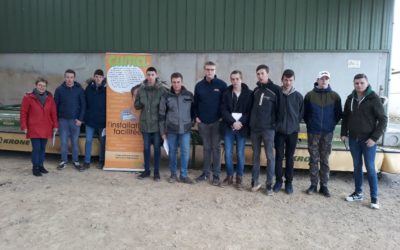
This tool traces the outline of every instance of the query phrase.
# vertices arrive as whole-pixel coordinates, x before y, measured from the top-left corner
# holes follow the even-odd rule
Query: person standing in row
[[[204,64],[205,78],[196,84],[194,94],[194,108],[195,118],[198,125],[199,132],[203,142],[203,173],[195,179],[198,182],[204,181],[209,178],[211,163],[213,168],[213,175],[212,184],[216,186],[221,186],[220,176],[221,166],[220,156],[221,152],[220,145],[220,121],[221,116],[220,107],[221,99],[223,91],[227,88],[227,84],[216,76],[216,63],[209,61]]]
[[[242,180],[244,169],[245,157],[244,152],[246,139],[249,133],[249,124],[252,101],[252,92],[245,83],[242,83],[242,73],[238,70],[234,70],[230,75],[231,84],[224,92],[222,98],[221,111],[223,120],[225,124],[224,132],[225,162],[227,175],[223,182],[224,185],[233,185],[233,176],[234,172],[233,167],[233,147],[235,141],[236,143],[236,154],[237,158],[236,175],[236,185],[237,189],[242,190],[243,188]]]
[[[171,184],[178,180],[177,175],[177,152],[179,146],[180,148],[180,175],[179,179],[182,183],[193,184],[193,180],[188,177],[188,166],[190,150],[191,131],[193,119],[192,109],[194,98],[192,93],[183,86],[183,77],[181,73],[176,72],[171,75],[171,89],[161,97],[159,113],[160,131],[162,138],[168,142],[169,150],[169,166],[171,173],[171,175],[168,180]]]
[[[317,193],[318,182],[320,182],[320,188],[319,192],[326,197],[330,197],[330,193],[328,188],[329,174],[330,170],[329,165],[329,157],[332,147],[333,132],[335,127],[342,117],[342,109],[340,96],[336,92],[331,89],[330,82],[330,73],[327,71],[321,71],[318,75],[317,81],[314,85],[314,89],[306,94],[304,101],[304,120],[307,127],[308,149],[310,156],[310,177],[311,185],[306,191],[307,194]]]
[[[151,144],[153,144],[154,150],[154,181],[160,181],[160,174],[159,170],[161,153],[160,149],[161,143],[159,121],[159,106],[161,97],[166,91],[157,75],[157,70],[153,67],[149,67],[146,71],[146,79],[142,82],[135,99],[134,105],[137,110],[141,110],[140,119],[140,129],[143,136],[144,146],[144,171],[137,177],[140,179],[149,178],[151,173],[150,166]]]
[[[74,70],[69,69],[64,72],[64,82],[56,89],[54,97],[57,107],[57,111],[59,122],[59,129],[61,144],[61,161],[58,166],[58,169],[61,170],[65,168],[68,161],[68,138],[70,138],[72,150],[72,159],[74,167],[79,171],[84,171],[84,167],[79,164],[79,140],[80,128],[84,120],[85,114],[86,104],[84,91],[80,84],[75,81],[76,74]]]
[[[253,150],[253,163],[251,189],[254,192],[259,190],[261,186],[259,182],[261,144],[263,141],[267,162],[267,169],[266,192],[267,196],[273,194],[272,186],[275,169],[274,140],[276,127],[281,120],[282,111],[281,110],[281,105],[282,93],[281,88],[273,83],[269,78],[269,66],[262,64],[257,67],[256,72],[258,81],[253,93],[253,100],[250,123],[251,133],[251,139]]]
[[[23,97],[20,113],[20,123],[21,129],[31,141],[32,149],[31,159],[32,161],[32,172],[34,176],[40,176],[49,172],[44,167],[45,154],[46,146],[48,138],[52,138],[53,134],[57,132],[58,126],[57,114],[56,109],[56,105],[52,95],[49,91],[46,90],[48,82],[43,78],[38,78],[35,83],[35,87],[32,92],[28,93]]]
[[[104,131],[106,124],[106,82],[104,77],[104,73],[101,69],[97,69],[94,73],[93,78],[89,80],[88,85],[85,90],[86,105],[85,120],[86,141],[85,144],[85,154],[84,167],[89,169],[91,161],[91,155],[93,139],[94,134],[96,133],[98,137],[100,143],[99,156],[99,162],[97,166],[98,169],[103,169],[105,157],[105,138]]]
[[[363,157],[365,162],[370,190],[371,201],[370,206],[374,209],[379,209],[378,192],[378,180],[375,167],[376,143],[383,134],[386,128],[388,119],[383,106],[379,97],[372,89],[365,74],[358,74],[354,76],[354,90],[347,98],[345,103],[344,112],[341,130],[341,139],[346,143],[348,139],[351,154],[353,159],[354,171],[355,191],[345,199],[350,202],[363,200]]]
[[[293,187],[292,183],[293,179],[294,155],[296,149],[298,134],[300,127],[299,125],[303,116],[303,97],[294,87],[295,75],[294,71],[290,69],[286,69],[283,73],[281,78],[282,84],[282,103],[283,119],[278,125],[275,137],[275,146],[276,154],[275,171],[276,181],[272,191],[279,192],[283,183],[283,173],[282,162],[285,157],[285,192],[289,194],[293,193]]]

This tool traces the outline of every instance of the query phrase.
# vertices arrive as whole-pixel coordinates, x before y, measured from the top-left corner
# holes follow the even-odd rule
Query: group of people
[[[64,72],[64,81],[55,91],[54,97],[50,92],[46,90],[48,82],[43,78],[36,79],[34,91],[25,94],[22,101],[20,115],[20,122],[21,128],[31,140],[32,148],[32,169],[33,175],[38,176],[49,172],[43,167],[46,146],[48,138],[54,138],[56,132],[59,131],[61,154],[61,161],[57,167],[60,171],[67,166],[68,158],[68,139],[70,139],[72,155],[72,164],[77,170],[82,171],[90,167],[91,160],[93,136],[97,132],[100,143],[99,159],[98,168],[102,169],[104,165],[105,153],[105,137],[104,131],[106,124],[106,82],[104,77],[104,73],[101,69],[97,69],[94,73],[93,77],[88,80],[86,88],[82,88],[81,84],[75,81],[76,74],[73,70],[69,69]],[[85,157],[83,166],[79,161],[79,137],[82,124],[85,124],[86,137],[85,148]]]
[[[243,177],[245,158],[244,152],[246,139],[250,138],[253,151],[252,164],[251,191],[256,192],[261,188],[260,175],[260,154],[263,145],[267,161],[266,194],[270,195],[281,190],[283,186],[287,194],[293,193],[293,173],[294,157],[301,120],[305,122],[307,127],[308,149],[310,156],[310,186],[305,192],[310,195],[318,192],[325,196],[330,197],[328,186],[329,176],[329,157],[332,147],[333,132],[338,122],[342,119],[341,137],[344,142],[349,144],[354,166],[355,191],[346,198],[347,202],[363,200],[362,184],[363,180],[363,157],[365,162],[370,188],[371,208],[379,209],[377,178],[375,167],[376,142],[382,136],[387,124],[387,117],[379,97],[372,89],[365,74],[356,74],[353,79],[354,91],[347,97],[343,111],[340,96],[330,87],[330,74],[327,70],[319,72],[314,88],[303,97],[294,87],[295,73],[290,68],[283,71],[280,87],[269,79],[269,67],[263,64],[256,67],[257,86],[253,91],[242,80],[242,73],[237,69],[230,73],[230,86],[216,76],[216,63],[209,61],[204,64],[204,78],[195,85],[194,94],[185,88],[182,73],[176,72],[170,75],[171,87],[167,90],[161,82],[154,67],[147,68],[144,81],[131,90],[134,99],[133,108],[141,111],[139,121],[144,144],[144,171],[137,177],[143,179],[151,176],[150,158],[152,144],[154,158],[153,179],[160,182],[160,148],[163,140],[168,143],[170,176],[167,180],[171,183],[179,181],[183,183],[191,184],[208,180],[215,186],[234,185],[240,190],[244,190]],[[74,166],[81,171],[89,167],[93,134],[98,132],[101,144],[99,169],[104,165],[104,159],[105,95],[106,90],[103,71],[97,70],[85,90],[75,80],[75,72],[67,70],[64,75],[65,80],[56,90],[54,99],[46,90],[47,80],[38,78],[34,91],[26,94],[23,100],[21,110],[21,127],[32,141],[32,154],[33,174],[39,176],[47,171],[43,166],[45,144],[48,138],[59,129],[61,141],[61,162],[57,168],[63,169],[67,162],[67,138],[71,137],[72,147],[72,158]],[[187,171],[189,159],[191,132],[196,123],[203,143],[203,172],[194,180],[190,178]],[[77,142],[80,127],[83,122],[86,126],[85,162],[82,168],[79,163]],[[226,171],[226,177],[221,182],[221,134],[224,142]],[[177,169],[177,158],[178,148],[180,152],[180,172],[178,178]],[[233,150],[236,144],[236,171],[233,165]],[[37,128],[38,122],[42,123],[40,132]]]

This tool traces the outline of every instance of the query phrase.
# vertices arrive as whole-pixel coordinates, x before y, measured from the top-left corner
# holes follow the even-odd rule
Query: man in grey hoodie
[[[300,129],[299,125],[303,116],[303,96],[297,91],[295,89],[293,85],[295,80],[295,75],[294,71],[290,69],[286,69],[283,73],[281,78],[282,84],[282,106],[283,114],[282,120],[277,127],[275,137],[275,147],[276,151],[275,162],[275,171],[276,181],[272,191],[279,192],[283,183],[283,173],[282,162],[285,157],[285,192],[289,194],[293,193],[293,185],[292,187],[294,161],[293,157],[295,152],[298,136],[298,132]]]

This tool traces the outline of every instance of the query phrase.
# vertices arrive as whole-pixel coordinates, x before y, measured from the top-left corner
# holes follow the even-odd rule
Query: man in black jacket
[[[274,139],[276,126],[280,122],[282,113],[280,109],[281,105],[282,92],[280,87],[274,84],[269,78],[269,67],[266,65],[259,65],[256,70],[258,80],[256,88],[253,93],[253,100],[250,123],[251,133],[251,138],[253,150],[252,188],[251,190],[254,192],[259,190],[261,186],[259,182],[260,164],[261,142],[264,143],[265,152],[267,160],[267,170],[266,193],[268,195],[272,195],[272,185],[275,168],[275,158],[273,150],[274,146]]]
[[[349,141],[350,151],[353,159],[354,169],[355,191],[346,198],[347,202],[364,200],[362,191],[363,183],[363,163],[362,158],[364,158],[370,188],[371,204],[371,209],[379,209],[378,194],[378,183],[375,167],[376,144],[377,140],[381,137],[387,125],[387,117],[379,97],[372,89],[368,82],[368,77],[364,74],[357,74],[354,78],[354,89],[351,95],[349,95],[345,103],[344,113],[341,130],[341,138],[344,142]]]
[[[233,184],[233,172],[232,154],[234,141],[236,143],[237,166],[236,173],[236,186],[239,190],[243,190],[242,183],[242,179],[245,159],[244,152],[246,138],[249,132],[248,123],[249,123],[252,100],[252,92],[245,83],[242,83],[242,73],[238,70],[236,70],[231,73],[230,78],[232,84],[224,92],[222,98],[221,111],[223,120],[225,125],[224,131],[225,162],[227,172],[227,176],[222,183],[229,185]]]
[[[290,69],[286,69],[283,73],[281,78],[282,84],[282,104],[283,116],[282,122],[280,122],[277,128],[275,136],[276,162],[275,169],[276,181],[272,191],[279,192],[283,183],[283,173],[282,162],[285,157],[285,190],[287,194],[293,193],[293,189],[292,185],[294,160],[293,158],[297,144],[298,134],[300,128],[299,124],[303,116],[303,97],[299,92],[295,90],[294,85],[295,75],[294,71]]]

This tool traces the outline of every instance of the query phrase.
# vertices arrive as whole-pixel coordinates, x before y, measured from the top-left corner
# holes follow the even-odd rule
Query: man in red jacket
[[[43,164],[45,156],[45,152],[47,141],[47,139],[52,137],[53,132],[56,132],[58,128],[58,123],[55,103],[52,94],[46,90],[47,84],[47,80],[40,78],[35,81],[35,87],[31,93],[27,93],[23,98],[20,113],[20,124],[21,128],[25,133],[27,138],[31,138],[32,150],[32,162],[33,166],[32,171],[34,176],[42,176],[42,173],[48,173]]]

